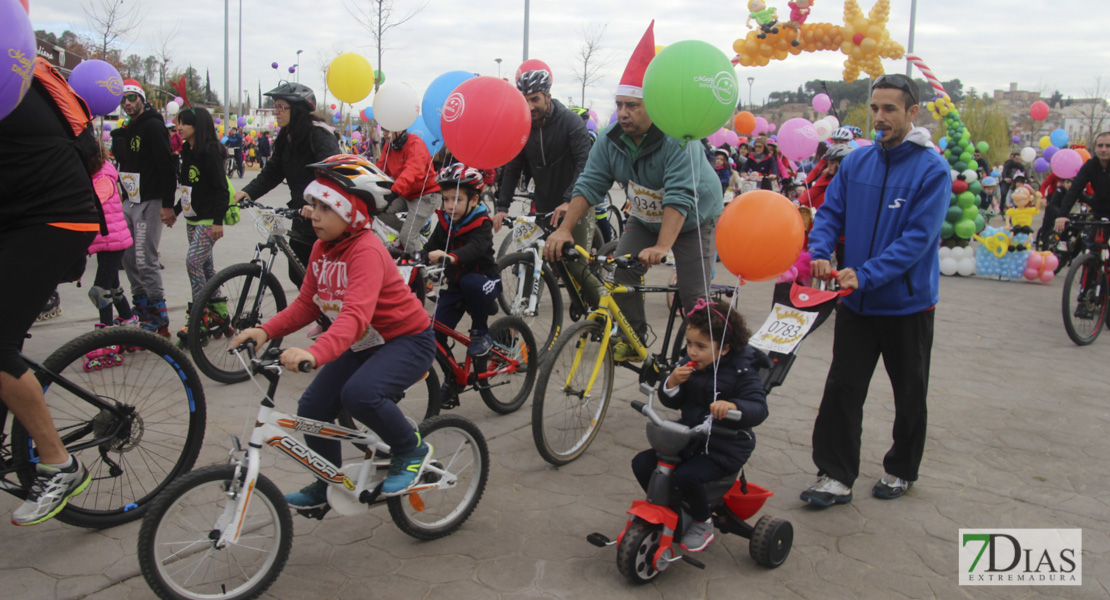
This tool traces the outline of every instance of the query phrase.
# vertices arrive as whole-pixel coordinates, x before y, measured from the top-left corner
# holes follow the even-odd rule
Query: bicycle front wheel
[[[495,345],[489,354],[474,361],[474,367],[480,378],[477,387],[484,402],[492,410],[500,414],[507,414],[518,410],[526,401],[534,385],[537,367],[537,352],[534,338],[529,328],[521,319],[514,317],[503,317],[492,324],[488,330]]]
[[[563,303],[558,283],[545,264],[541,268],[534,311],[529,311],[529,305],[535,283],[534,276],[534,255],[529,252],[508,254],[498,262],[497,269],[502,282],[502,290],[498,298],[499,307],[507,315],[520,318],[537,338],[537,348],[541,354],[551,349],[559,335],[563,317]]]
[[[112,327],[84,334],[61,347],[42,363],[46,368],[113,406],[114,410],[102,410],[41,376],[46,404],[63,443],[86,467],[93,479],[85,492],[70,499],[57,519],[74,526],[96,528],[111,527],[138,519],[156,495],[173,480],[191,470],[202,446],[206,422],[206,402],[200,378],[184,353],[159,336],[132,327]],[[38,458],[37,449],[21,424],[15,421],[12,428],[12,454],[17,463]],[[29,469],[19,474],[24,485],[28,485],[33,474]]]
[[[144,579],[159,597],[168,600],[245,599],[258,597],[275,581],[283,568],[291,549],[293,534],[291,515],[283,495],[269,479],[260,474],[253,489],[243,489],[240,481],[234,483],[235,469],[234,465],[217,465],[198,470],[179,480],[158,501],[143,521],[138,540],[138,559]],[[216,542],[226,527],[239,524],[230,522],[237,500],[244,493],[250,494],[237,543],[217,549]]]
[[[433,447],[433,457],[410,492],[400,496],[390,497],[387,501],[391,517],[400,530],[412,537],[423,540],[437,539],[453,533],[469,518],[480,500],[488,479],[489,453],[484,436],[474,423],[458,415],[441,415],[422,422],[419,429],[422,439]]]
[[[540,371],[532,412],[532,429],[534,441],[541,456],[550,463],[557,466],[564,465],[578,458],[595,438],[601,426],[611,397],[614,375],[614,364],[611,345],[601,352],[604,331],[601,323],[591,320],[578,322],[561,335]],[[596,369],[597,374],[592,386],[588,383]]]
[[[1106,317],[1108,293],[1110,289],[1101,259],[1094,253],[1086,253],[1075,259],[1067,274],[1063,288],[1062,313],[1066,332],[1074,343],[1081,346],[1090,344],[1100,335]]]
[[[190,352],[200,371],[215,381],[228,384],[246,381],[249,377],[235,356],[229,354],[230,342],[243,330],[259,325],[287,306],[285,293],[278,279],[270,272],[263,274],[261,265],[252,263],[240,263],[223,269],[207,282],[194,302],[194,307],[189,316],[187,341]],[[275,345],[280,344],[280,339],[273,340]]]

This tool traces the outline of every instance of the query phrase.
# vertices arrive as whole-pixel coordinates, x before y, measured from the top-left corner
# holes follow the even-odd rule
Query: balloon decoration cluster
[[[969,276],[976,274],[977,267],[976,260],[976,252],[973,246],[965,247],[944,247],[939,248],[940,270],[941,274],[948,276],[958,275]],[[981,251],[980,254],[990,254]]]
[[[982,185],[978,178],[974,151],[986,152],[990,148],[985,142],[973,143],[970,134],[961,119],[958,109],[947,95],[942,95],[925,105],[935,119],[941,120],[946,130],[944,155],[952,169],[952,190],[949,210],[942,228],[942,239],[949,239],[955,237],[962,240],[969,240],[977,233],[983,230],[985,222],[979,211],[979,202]]]
[[[857,0],[846,0],[844,7],[844,24],[822,23],[801,23],[779,27],[777,33],[766,33],[756,27],[746,37],[735,41],[733,47],[737,55],[732,61],[745,67],[766,66],[772,60],[785,60],[788,55],[797,55],[803,52],[840,51],[848,58],[844,61],[843,79],[848,82],[855,81],[862,71],[873,77],[883,74],[882,58],[901,59],[905,51],[901,45],[892,39],[886,25],[889,18],[890,0],[877,0],[868,14],[864,14]]]

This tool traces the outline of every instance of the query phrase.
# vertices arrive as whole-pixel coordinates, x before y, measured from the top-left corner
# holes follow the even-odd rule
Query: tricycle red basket
[[[774,493],[767,489],[752,483],[747,483],[747,495],[741,491],[741,483],[739,479],[734,482],[732,488],[724,495],[724,500],[729,509],[741,519],[746,521],[758,512],[766,501]]]

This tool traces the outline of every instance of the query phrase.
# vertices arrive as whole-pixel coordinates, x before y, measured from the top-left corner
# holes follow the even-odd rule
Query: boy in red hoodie
[[[403,280],[384,245],[370,230],[369,202],[377,209],[384,205],[385,189],[375,184],[386,179],[364,158],[352,155],[339,155],[309,166],[317,170],[317,178],[305,188],[304,198],[312,207],[312,225],[318,238],[312,250],[305,278],[295,301],[260,327],[244,330],[233,343],[234,347],[251,338],[261,345],[269,339],[288,335],[315,321],[322,313],[332,320],[331,326],[307,349],[289,347],[281,354],[281,363],[293,371],[303,360],[322,369],[299,400],[297,416],[333,422],[341,408],[376,432],[391,449],[392,460],[381,494],[394,495],[404,492],[416,481],[431,455],[430,446],[422,441],[392,399],[422,378],[431,367],[436,347],[428,314]],[[326,506],[326,484],[318,479],[297,493],[285,495],[289,504],[298,510]],[[305,443],[322,457],[337,465],[341,464],[341,449],[338,441],[307,436]]]

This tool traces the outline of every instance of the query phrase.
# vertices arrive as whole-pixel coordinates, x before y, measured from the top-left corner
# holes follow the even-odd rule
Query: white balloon
[[[827,115],[824,119],[829,125],[831,130],[835,132],[835,129],[839,128],[840,124],[839,120],[835,116],[831,115]]]
[[[949,257],[959,260],[964,257],[964,248],[957,246],[952,248]]]
[[[957,271],[960,276],[973,276],[976,272],[976,266],[975,259],[971,257],[966,257],[958,260]]]
[[[833,130],[828,121],[821,119],[814,123],[819,139],[824,140],[828,139]]]
[[[973,169],[967,169],[962,174],[968,184],[975,182],[978,178],[977,171]]]
[[[373,102],[374,117],[384,129],[396,132],[402,131],[414,124],[419,115],[420,107],[420,98],[414,89],[402,82],[388,82],[381,85],[377,92]]]
[[[174,115],[178,113],[180,109],[179,105],[174,101],[169,101],[165,106],[166,110],[169,115]]]
[[[940,261],[940,271],[942,275],[951,276],[956,274],[958,270],[958,261],[954,258],[949,257]]]
[[[959,172],[954,169],[950,171],[952,181],[956,181],[958,179],[959,173]]]
[[[943,246],[939,248],[938,254],[940,259],[942,260],[949,257],[951,254],[951,247]]]
[[[1023,161],[1027,163],[1031,163],[1035,160],[1037,156],[1037,152],[1034,148],[1030,147],[1025,147],[1021,152],[1020,156]]]

